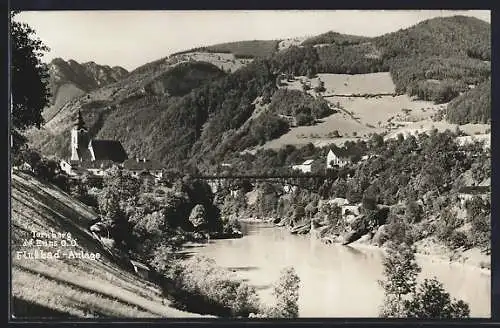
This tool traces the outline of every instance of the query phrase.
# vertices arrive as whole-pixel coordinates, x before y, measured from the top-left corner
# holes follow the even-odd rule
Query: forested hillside
[[[279,137],[288,131],[290,124],[278,115],[293,115],[305,124],[314,124],[313,119],[329,114],[323,100],[295,92],[288,92],[285,97],[279,87],[281,74],[313,76],[317,73],[343,73],[348,74],[390,71],[398,93],[405,93],[438,103],[446,103],[471,87],[487,79],[491,75],[489,59],[490,45],[490,24],[475,18],[457,16],[428,20],[408,29],[373,38],[360,38],[330,33],[305,41],[303,45],[290,47],[275,53],[275,43],[266,41],[251,41],[218,45],[205,51],[222,51],[254,56],[254,61],[227,75],[208,64],[189,62],[176,63],[176,55],[147,64],[135,70],[125,79],[100,89],[101,93],[107,93],[110,97],[97,100],[80,98],[69,106],[67,116],[58,118],[60,123],[54,133],[41,132],[30,139],[46,153],[62,155],[68,151],[71,114],[82,108],[85,118],[89,116],[97,137],[119,139],[131,156],[137,155],[159,160],[168,166],[182,168],[189,162],[194,166],[211,166],[238,152]],[[487,87],[478,87],[458,98],[448,109],[448,116],[458,122],[454,110],[465,112],[464,107],[472,107],[473,98],[486,103],[486,94],[490,92]],[[460,121],[465,123],[476,114],[461,115]],[[255,116],[257,99],[264,112]],[[483,92],[485,96],[469,98],[471,94]],[[484,115],[473,121],[484,120]]]
[[[447,107],[447,119],[451,122],[460,124],[473,123],[488,123],[491,119],[491,78],[488,79],[475,88],[454,99]]]

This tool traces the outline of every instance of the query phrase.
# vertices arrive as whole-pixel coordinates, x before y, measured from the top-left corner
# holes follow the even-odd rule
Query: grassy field
[[[285,81],[284,88],[302,90],[301,81],[309,81],[313,89],[318,83],[318,78],[324,81],[326,90],[323,94],[332,107],[337,109],[337,113],[324,118],[312,126],[304,126],[291,128],[289,132],[277,139],[269,141],[261,147],[276,149],[288,144],[301,145],[312,143],[316,146],[323,146],[329,144],[342,145],[345,141],[360,138],[367,138],[372,133],[385,133],[387,138],[394,138],[400,133],[404,134],[428,131],[435,127],[441,131],[448,129],[454,131],[458,125],[445,122],[433,122],[431,118],[441,109],[445,109],[447,104],[436,105],[427,101],[415,100],[406,95],[363,97],[349,97],[327,96],[334,93],[343,95],[362,94],[372,95],[381,94],[394,94],[395,88],[389,73],[374,73],[370,74],[349,75],[341,74],[320,74],[315,78],[298,77],[292,82]],[[466,124],[458,127],[468,135],[474,135],[487,133],[491,126],[484,124]],[[340,138],[332,138],[333,131],[338,131]],[[316,95],[312,89],[307,92],[316,97]]]
[[[310,83],[313,88],[318,85],[320,80],[324,82],[324,86],[326,90],[323,94],[326,97],[334,95],[372,94],[391,94],[395,93],[395,86],[389,72],[379,72],[381,73],[359,74],[354,75],[344,74],[333,74],[321,73],[313,78],[308,78],[304,76],[297,76],[295,81],[291,82],[287,82],[287,88],[302,90],[301,81],[306,81]]]
[[[120,261],[102,246],[86,229],[88,222],[96,216],[91,210],[54,186],[44,184],[30,176],[20,173],[14,173],[12,177],[12,220],[11,224],[12,248],[12,276],[13,315],[17,318],[48,316],[81,317],[199,317],[199,315],[181,311],[171,307],[169,302],[162,297],[160,290],[157,286],[135,275]],[[50,246],[23,246],[24,241],[29,239],[33,231],[41,232],[70,233],[77,243],[74,247]],[[101,254],[100,260],[62,258],[58,259],[34,259],[16,258],[17,251],[33,252],[35,249],[39,251],[53,252],[66,250],[81,251]]]
[[[278,45],[278,50],[280,51],[288,48],[292,46],[299,46],[301,43],[307,39],[307,37],[295,37],[297,38],[293,38],[282,40],[280,41]]]
[[[392,80],[389,72],[379,72],[381,73],[361,74],[352,75],[344,74],[318,74],[318,78],[323,81],[326,90],[324,93],[325,95],[334,94],[391,94],[395,92],[395,86]]]
[[[201,61],[210,63],[216,66],[225,71],[233,72],[238,69],[252,61],[252,59],[246,58],[237,58],[231,53],[220,53],[198,52],[189,53],[177,55],[168,59],[169,64],[172,65],[176,64],[180,62],[189,61]]]

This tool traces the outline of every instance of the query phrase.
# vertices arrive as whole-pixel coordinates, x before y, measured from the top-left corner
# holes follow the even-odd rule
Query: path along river
[[[257,288],[261,301],[270,304],[274,302],[271,285],[277,280],[281,269],[287,266],[293,266],[301,279],[299,294],[299,317],[376,317],[383,299],[383,291],[376,281],[382,278],[382,263],[383,251],[377,248],[359,245],[355,246],[326,245],[308,235],[304,236],[293,235],[285,229],[263,224],[243,224],[244,237],[239,239],[213,240],[204,245],[195,246],[190,249],[194,254],[203,255],[213,259],[221,266],[232,269],[238,278],[244,279]],[[454,263],[448,263],[423,256],[417,256],[418,262],[422,269],[419,279],[437,277],[452,297],[459,298],[469,303],[472,317],[490,317],[491,281],[490,274],[476,268]]]

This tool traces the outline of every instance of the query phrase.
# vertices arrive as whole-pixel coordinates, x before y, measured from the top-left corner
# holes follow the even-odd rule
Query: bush
[[[198,300],[204,300],[207,306],[213,306],[221,312],[219,313],[212,313],[218,315],[247,317],[251,313],[258,313],[259,309],[258,298],[255,289],[244,282],[235,280],[227,270],[216,266],[215,261],[204,257],[194,257],[180,264],[174,265],[169,272],[169,276],[178,290],[186,292],[192,296],[197,296]],[[189,298],[185,298],[183,302],[189,302]]]
[[[297,318],[299,313],[298,305],[300,280],[293,267],[282,269],[278,282],[274,286],[273,294],[276,299],[276,305],[269,310],[268,317],[277,318]]]
[[[241,231],[241,224],[238,219],[234,218],[229,218],[229,219],[223,222],[223,233],[232,233],[236,231]]]
[[[475,246],[482,247],[486,249],[486,250],[490,250],[491,246],[491,215],[480,215],[474,216],[471,220],[472,225],[471,230],[471,243]]]
[[[62,190],[66,192],[67,192],[70,190],[70,186],[68,177],[66,175],[62,174],[57,174],[53,179],[53,183]]]
[[[389,222],[387,225],[386,231],[387,235],[387,239],[397,244],[405,243],[410,245],[414,243],[414,235],[412,232],[412,227],[402,219],[396,215],[391,215],[388,220]]]
[[[426,279],[419,287],[412,299],[405,302],[405,316],[410,318],[429,319],[447,319],[460,318],[458,319],[468,318],[470,314],[469,305],[462,301],[451,300],[450,295],[444,289],[442,283],[441,283],[435,279]]]
[[[455,231],[452,231],[450,236],[448,240],[448,244],[453,248],[458,248],[463,247],[466,249],[471,247],[472,245],[467,235],[463,232],[454,230]]]
[[[468,318],[470,310],[468,305],[462,301],[451,300],[449,293],[445,292],[442,284],[435,279],[425,279],[422,284],[417,285],[417,275],[422,271],[415,261],[415,249],[404,244],[398,245],[392,243],[388,249],[387,254],[383,261],[385,281],[380,281],[381,286],[384,288],[385,296],[384,302],[380,312],[380,317],[416,318],[425,319],[437,319]]]
[[[304,113],[299,113],[296,117],[296,124],[299,126],[310,125],[314,123],[314,119],[310,114]]]

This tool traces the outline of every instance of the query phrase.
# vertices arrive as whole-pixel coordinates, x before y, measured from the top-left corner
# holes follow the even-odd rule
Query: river
[[[383,291],[376,281],[382,278],[383,267],[381,262],[383,254],[380,249],[364,246],[326,245],[308,235],[304,236],[291,235],[286,229],[263,224],[243,224],[244,237],[239,239],[213,240],[206,244],[192,247],[189,251],[214,259],[218,265],[228,268],[235,272],[236,276],[247,281],[257,289],[262,303],[273,304],[272,285],[279,277],[280,270],[287,266],[293,266],[301,279],[299,294],[299,317],[377,317],[383,298]],[[424,256],[420,256],[416,259],[423,270],[418,279],[437,277],[452,297],[461,299],[470,304],[472,317],[490,317],[491,297],[491,281],[490,274],[478,269],[454,263],[447,263]]]

